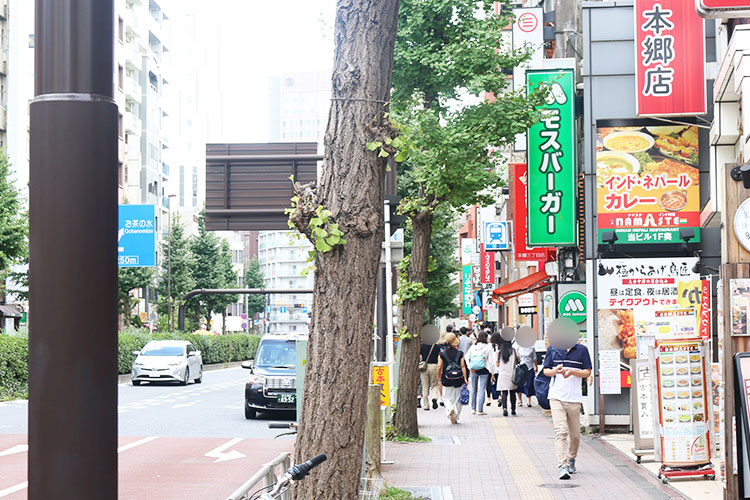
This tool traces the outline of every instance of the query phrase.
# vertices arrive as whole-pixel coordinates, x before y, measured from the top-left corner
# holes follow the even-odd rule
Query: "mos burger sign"
[[[696,0],[696,9],[700,16],[708,18],[737,18],[750,16],[750,0]]]

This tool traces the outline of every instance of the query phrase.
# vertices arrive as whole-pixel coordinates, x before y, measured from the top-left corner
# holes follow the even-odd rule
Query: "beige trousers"
[[[555,399],[550,399],[550,406],[555,433],[555,452],[559,467],[567,463],[567,459],[575,459],[577,455],[580,442],[580,416],[582,407],[581,403],[565,402]]]
[[[433,399],[439,399],[437,372],[437,364],[429,364],[428,362],[426,371],[420,373],[422,392],[422,404],[424,409],[429,409],[430,399],[430,394]]]

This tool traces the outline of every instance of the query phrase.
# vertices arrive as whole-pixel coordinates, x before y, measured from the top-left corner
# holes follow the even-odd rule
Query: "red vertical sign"
[[[701,338],[709,340],[711,337],[711,297],[710,280],[701,280],[701,300],[699,334]]]
[[[515,258],[518,261],[540,261],[547,262],[554,249],[538,247],[532,248],[527,247],[528,223],[527,182],[528,184],[527,165],[522,163],[512,164],[512,173],[513,175],[511,195],[513,199],[513,243]]]
[[[636,71],[636,108],[638,116],[701,115],[706,113],[705,56],[705,42],[704,21],[696,12],[694,2],[683,0],[634,0],[636,44],[635,49]]]
[[[485,250],[485,245],[481,244],[480,260],[481,272],[480,283],[485,284],[494,284],[495,280],[495,252],[491,251],[489,252]]]

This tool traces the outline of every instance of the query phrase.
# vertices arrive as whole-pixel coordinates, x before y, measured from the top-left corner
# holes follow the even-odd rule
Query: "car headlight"
[[[263,385],[266,381],[265,377],[259,375],[251,374],[250,375],[248,381],[251,384]]]

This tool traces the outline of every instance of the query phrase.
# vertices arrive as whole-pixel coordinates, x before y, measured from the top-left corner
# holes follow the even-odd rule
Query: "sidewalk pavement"
[[[576,463],[578,473],[566,482],[557,478],[558,471],[554,451],[554,433],[551,421],[538,406],[517,408],[517,416],[503,417],[501,410],[493,400],[493,406],[484,408],[488,416],[472,415],[468,406],[464,407],[459,424],[452,426],[441,406],[436,410],[417,409],[421,434],[433,439],[432,443],[387,443],[384,460],[396,461],[391,465],[383,465],[382,472],[388,485],[414,490],[440,492],[432,497],[446,500],[555,499],[679,499],[686,498],[669,485],[663,485],[647,471],[624,457],[612,447],[604,445],[597,437],[583,435]]]

